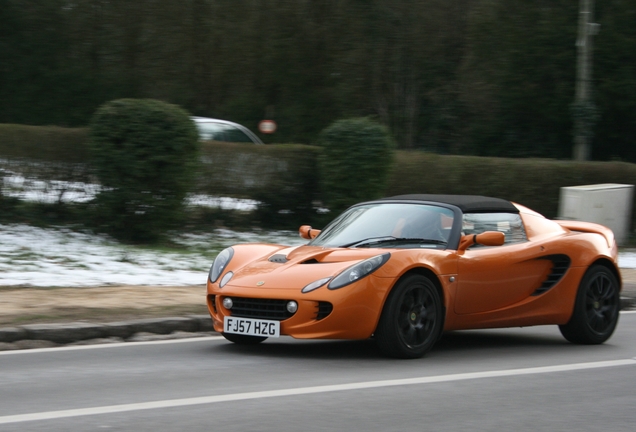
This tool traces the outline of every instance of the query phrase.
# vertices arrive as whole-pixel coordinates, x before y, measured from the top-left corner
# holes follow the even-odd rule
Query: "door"
[[[538,246],[533,246],[528,243],[491,247],[484,247],[465,251],[464,255],[460,256],[458,263],[457,291],[454,311],[458,314],[470,314],[491,311],[506,307],[521,302],[537,291],[549,275],[553,265],[552,261],[540,258],[544,254]]]

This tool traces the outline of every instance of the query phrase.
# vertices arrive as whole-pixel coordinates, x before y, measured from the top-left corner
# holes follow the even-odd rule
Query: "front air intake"
[[[289,318],[294,315],[287,310],[287,304],[290,300],[263,299],[255,298],[250,298],[232,297],[233,304],[231,311],[232,316],[248,318],[277,320],[281,321]]]
[[[208,295],[208,302],[212,309],[215,314],[219,312],[217,312],[216,303],[216,296],[214,295]]]

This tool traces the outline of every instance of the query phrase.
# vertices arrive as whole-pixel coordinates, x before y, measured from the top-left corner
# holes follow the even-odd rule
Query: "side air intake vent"
[[[570,267],[571,261],[568,255],[558,254],[556,255],[551,255],[539,258],[537,259],[547,260],[551,261],[553,264],[551,271],[540,287],[532,294],[535,296],[540,295],[546,292],[558,283]]]

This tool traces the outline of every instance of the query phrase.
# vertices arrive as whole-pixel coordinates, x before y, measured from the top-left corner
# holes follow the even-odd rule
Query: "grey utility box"
[[[633,185],[615,184],[598,184],[567,187],[562,187],[560,191],[559,219],[573,220],[599,223],[613,230],[618,245],[624,244],[628,241],[632,209]]]

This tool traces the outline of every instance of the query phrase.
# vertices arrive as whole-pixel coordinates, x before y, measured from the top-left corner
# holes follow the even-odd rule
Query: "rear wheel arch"
[[[619,287],[622,288],[622,278],[618,269],[613,262],[608,259],[604,258],[601,258],[590,264],[589,268],[591,268],[596,265],[600,265],[607,268],[607,269],[611,271],[616,278],[619,284]]]
[[[564,337],[570,342],[580,344],[601,344],[611,337],[619,320],[620,300],[619,293],[620,285],[619,281],[611,267],[595,262],[587,270],[578,287],[573,313],[569,321],[563,325],[559,325],[559,329]]]

